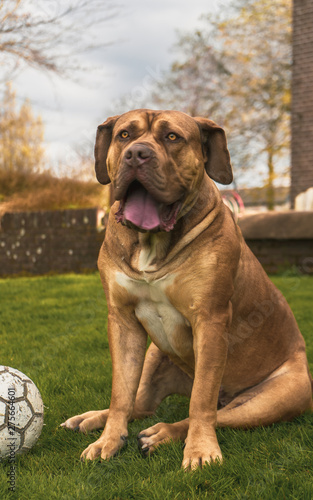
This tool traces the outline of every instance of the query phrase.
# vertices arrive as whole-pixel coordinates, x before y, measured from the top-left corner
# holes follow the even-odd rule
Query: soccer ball
[[[17,370],[6,366],[0,365],[0,459],[9,457],[14,460],[17,453],[23,453],[29,450],[37,441],[41,433],[43,425],[43,402],[39,390],[29,377]]]

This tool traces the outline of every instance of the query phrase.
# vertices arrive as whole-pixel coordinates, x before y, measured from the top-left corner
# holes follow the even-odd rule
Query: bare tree
[[[202,115],[210,117],[226,129],[236,172],[241,174],[241,178],[247,177],[247,171],[264,184],[267,192],[267,204],[269,209],[274,208],[274,179],[285,177],[289,160],[291,77],[291,0],[233,0],[229,6],[229,11],[220,16],[205,16],[203,29],[180,36],[175,48],[179,56],[162,81],[156,85],[153,98],[155,106],[179,109],[193,115]]]
[[[81,66],[78,60],[78,56],[89,50],[105,46],[110,44],[106,38],[103,25],[118,14],[120,5],[112,0],[44,0],[37,2],[30,0],[0,0],[0,63],[5,72],[3,80],[9,79],[16,70],[29,66],[42,70],[51,71],[67,76],[73,76],[73,72]]]

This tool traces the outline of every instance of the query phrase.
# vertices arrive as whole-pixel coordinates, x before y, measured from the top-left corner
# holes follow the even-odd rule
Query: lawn
[[[111,365],[105,328],[107,309],[98,274],[81,276],[71,275],[0,280],[0,295],[1,363],[19,369],[33,379],[41,392],[45,406],[45,424],[41,437],[31,452],[18,458],[16,468],[16,493],[9,493],[7,483],[8,463],[0,463],[0,498],[37,499],[158,499],[194,499],[198,498],[227,499],[313,499],[313,415],[305,415],[290,423],[283,423],[248,431],[224,429],[217,432],[224,459],[223,466],[214,465],[192,473],[183,472],[180,468],[182,457],[182,445],[178,443],[162,446],[151,458],[143,458],[137,448],[136,436],[141,429],[163,420],[170,422],[186,417],[188,413],[188,399],[176,396],[170,397],[162,403],[155,417],[130,423],[128,445],[119,455],[108,462],[80,463],[80,452],[100,434],[82,435],[60,428],[59,424],[72,415],[91,409],[101,409],[109,406],[111,382]],[[286,274],[272,279],[289,301],[307,343],[307,350],[313,374],[313,277],[301,277]]]

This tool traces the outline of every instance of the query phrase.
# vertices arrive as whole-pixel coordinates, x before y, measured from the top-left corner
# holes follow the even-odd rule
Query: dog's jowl
[[[96,174],[100,184],[111,183],[116,202],[112,206],[104,242],[100,251],[98,265],[109,308],[108,331],[113,370],[112,398],[109,409],[88,412],[68,419],[62,426],[84,432],[104,428],[102,436],[82,453],[84,459],[109,459],[126,443],[128,421],[151,415],[166,396],[176,393],[190,396],[189,418],[176,423],[160,423],[142,431],[138,437],[141,449],[149,454],[159,445],[171,439],[185,441],[183,467],[192,469],[223,458],[216,436],[216,427],[247,428],[291,419],[312,408],[312,388],[303,339],[287,302],[269,279],[248,247],[213,181],[228,185],[232,180],[232,170],[224,131],[212,121],[172,111],[154,111],[142,109],[110,118],[98,127],[95,150]],[[146,353],[147,336],[153,341]],[[259,321],[250,321],[257,314]]]

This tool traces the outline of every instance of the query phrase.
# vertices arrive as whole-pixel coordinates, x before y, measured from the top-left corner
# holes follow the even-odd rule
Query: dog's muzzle
[[[180,200],[168,205],[158,202],[137,179],[130,184],[127,190],[126,194],[120,202],[119,210],[115,214],[116,220],[126,226],[137,230],[143,232],[149,231],[153,232],[164,231],[168,232],[172,230],[177,220],[177,217],[182,204]]]

